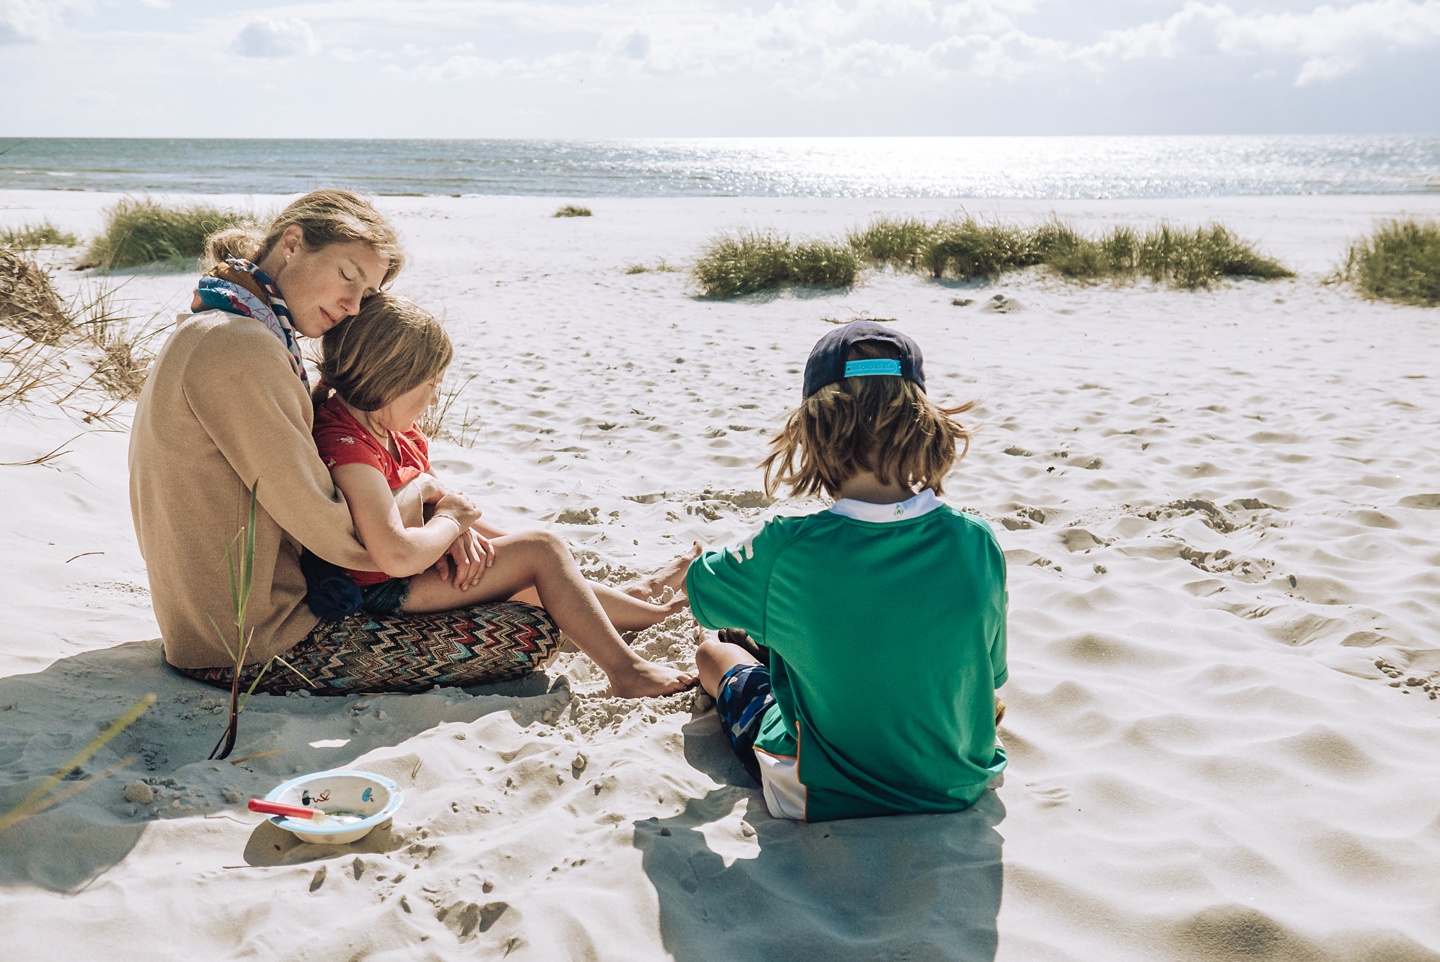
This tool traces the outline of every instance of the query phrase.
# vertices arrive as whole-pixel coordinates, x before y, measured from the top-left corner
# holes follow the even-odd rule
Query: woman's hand
[[[488,568],[494,563],[495,549],[490,541],[473,529],[466,529],[451,545],[447,552],[436,562],[435,567],[442,580],[450,581],[457,590],[466,591],[478,584]],[[453,563],[453,578],[450,572]]]
[[[428,517],[427,511],[443,498],[447,491],[433,475],[423,473],[394,492],[393,496],[403,524],[407,527],[419,527]]]
[[[447,489],[434,475],[427,473],[422,473],[407,485],[415,489],[420,500],[424,505],[432,505],[436,503],[447,493]]]
[[[456,522],[462,532],[470,528],[481,516],[482,512],[469,498],[458,492],[446,492],[435,504],[433,516],[442,516],[451,518]]]

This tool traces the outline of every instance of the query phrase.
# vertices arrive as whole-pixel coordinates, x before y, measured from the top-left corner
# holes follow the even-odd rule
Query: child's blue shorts
[[[374,615],[383,616],[400,614],[409,595],[409,578],[394,578],[375,584],[362,587],[353,582],[341,568],[305,550],[300,557],[300,566],[306,580],[307,592],[303,600],[317,617],[338,621],[362,610]]]
[[[764,713],[775,701],[772,691],[770,671],[765,665],[747,663],[734,666],[722,677],[717,691],[716,710],[733,751],[758,785],[761,780],[760,772],[754,749]]]

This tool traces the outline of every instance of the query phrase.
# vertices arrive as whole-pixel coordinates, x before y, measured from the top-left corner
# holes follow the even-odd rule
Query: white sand
[[[126,502],[126,405],[101,425],[80,422],[85,400],[0,408],[0,462],[25,461],[69,442],[48,464],[0,468],[0,812],[6,809],[146,691],[160,702],[85,768],[122,770],[0,836],[0,938],[12,958],[585,959],[1422,960],[1440,957],[1440,384],[1438,312],[1373,303],[1319,280],[1378,216],[1440,214],[1440,196],[969,204],[972,213],[1028,220],[1056,212],[1082,227],[1223,221],[1302,273],[1296,281],[1230,283],[1210,292],[1067,284],[1032,272],[978,288],[877,273],[850,292],[716,303],[693,299],[685,273],[624,274],[630,264],[687,266],[717,230],[770,225],[798,236],[838,233],[880,211],[942,214],[960,206],[931,200],[591,200],[592,219],[552,219],[556,198],[385,199],[413,255],[396,288],[445,313],[460,348],[452,385],[474,374],[449,414],[471,444],[436,443],[437,470],[482,501],[496,524],[561,531],[594,574],[616,578],[659,565],[691,541],[729,542],[777,510],[756,494],[766,433],[797,399],[804,353],[832,319],[890,318],[923,344],[933,396],[980,399],[985,426],[946,495],[993,522],[1011,565],[1006,784],[966,814],[800,825],[769,819],[700,697],[619,702],[584,658],[565,654],[546,678],[486,691],[329,699],[257,697],[243,716],[237,756],[281,750],[239,765],[204,761],[223,724],[219,694],[163,670]],[[340,849],[297,844],[242,804],[296,772],[354,765],[395,777],[409,795],[392,828]],[[83,235],[95,232],[109,195],[0,192],[0,225],[49,218]],[[110,278],[141,320],[183,307],[193,278],[183,274]],[[641,636],[646,655],[687,660],[700,633],[687,614]],[[157,799],[135,807],[121,790],[143,778]],[[65,291],[97,281],[63,273]]]

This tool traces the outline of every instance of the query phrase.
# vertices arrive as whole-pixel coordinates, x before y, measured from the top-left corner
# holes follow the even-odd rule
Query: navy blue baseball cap
[[[865,376],[897,376],[905,378],[925,390],[922,353],[917,343],[906,335],[872,321],[855,321],[832,330],[823,336],[812,349],[804,371],[803,397],[808,398],[825,386],[848,377]],[[881,358],[847,361],[852,345],[867,341],[878,341],[893,345],[901,355],[897,359]]]

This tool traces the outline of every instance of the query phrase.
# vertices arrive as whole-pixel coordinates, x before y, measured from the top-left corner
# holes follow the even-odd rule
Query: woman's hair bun
[[[217,266],[232,258],[254,260],[258,257],[266,236],[257,229],[237,226],[216,232],[207,238],[204,255],[205,268]]]

